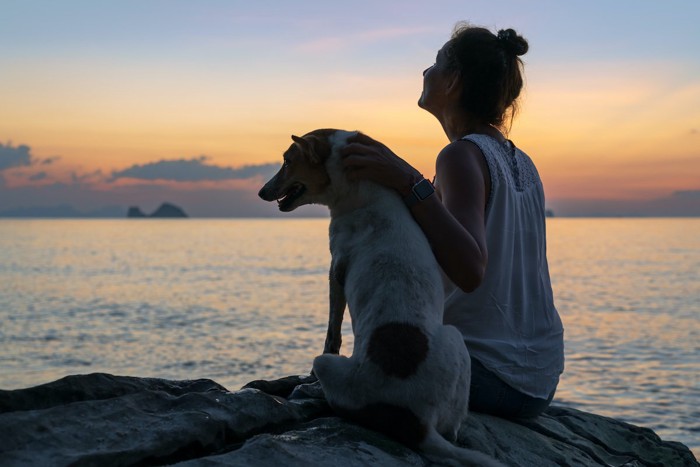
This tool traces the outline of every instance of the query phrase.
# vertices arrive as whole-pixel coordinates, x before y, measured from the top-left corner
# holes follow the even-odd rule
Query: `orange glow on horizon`
[[[149,75],[133,67],[118,70],[115,75],[93,70],[96,80],[76,85],[77,70],[61,67],[49,87],[36,66],[30,69],[32,78],[26,83],[27,71],[9,77],[19,91],[3,94],[4,111],[0,113],[0,125],[16,144],[28,144],[37,158],[60,156],[58,163],[41,168],[57,179],[99,171],[105,176],[136,164],[208,156],[211,164],[228,167],[277,162],[290,143],[289,136],[325,126],[360,130],[388,145],[428,177],[434,176],[434,158],[447,141],[438,121],[415,105],[421,88],[420,73],[368,76],[341,74],[291,76],[285,86],[292,91],[280,97],[269,92],[277,86],[276,77],[261,77],[256,83],[239,77],[218,76],[205,71],[191,72],[173,80],[166,69]],[[597,74],[584,66],[526,66],[528,77],[521,110],[509,136],[536,161],[549,198],[641,199],[667,195],[678,190],[698,189],[700,174],[700,137],[696,123],[700,120],[700,83],[668,87],[667,76],[679,72],[673,63],[662,63],[650,71],[647,63],[598,66]],[[7,172],[8,184],[28,184]]]

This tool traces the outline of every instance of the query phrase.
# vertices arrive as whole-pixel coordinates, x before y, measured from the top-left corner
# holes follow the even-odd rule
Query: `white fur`
[[[313,367],[331,407],[355,411],[370,404],[383,403],[410,409],[427,428],[427,434],[418,447],[433,460],[450,465],[502,465],[479,452],[456,447],[446,440],[456,440],[459,427],[467,415],[471,372],[469,355],[460,332],[442,323],[444,294],[441,272],[426,238],[397,193],[369,182],[349,182],[345,176],[338,150],[354,132],[337,131],[330,138],[333,150],[324,164],[331,182],[322,195],[315,194],[313,202],[327,205],[332,213],[329,231],[332,260],[330,275],[330,309],[329,326],[324,353],[314,360]],[[409,323],[419,328],[428,340],[428,351],[425,359],[410,376],[403,378],[388,375],[368,357],[367,350],[372,332],[384,323]],[[351,316],[354,336],[354,347],[351,357],[340,356],[341,326],[346,302]]]

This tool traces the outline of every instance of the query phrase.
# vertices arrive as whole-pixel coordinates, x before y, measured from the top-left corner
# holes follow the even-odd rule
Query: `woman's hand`
[[[436,175],[440,183],[438,196],[432,196],[410,208],[413,217],[426,235],[437,261],[453,283],[466,292],[474,291],[483,279],[488,258],[485,231],[485,208],[490,185],[485,186],[489,179],[486,162],[479,148],[474,143],[460,141],[449,144],[440,152],[436,165]],[[422,179],[422,174],[384,145],[359,132],[340,151],[348,178],[356,180],[369,180],[395,190],[406,197],[415,183]]]
[[[409,195],[412,186],[423,178],[421,174],[409,164],[391,151],[387,146],[359,132],[357,135],[349,139],[347,144],[340,151],[348,178],[354,180],[369,180],[395,190],[403,196]]]

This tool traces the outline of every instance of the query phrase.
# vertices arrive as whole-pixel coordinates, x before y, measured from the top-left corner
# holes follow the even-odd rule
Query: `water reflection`
[[[327,318],[327,271],[329,260],[326,220],[188,220],[113,220],[0,221],[0,387],[6,389],[40,384],[69,374],[99,371],[122,374],[183,379],[207,377],[233,389],[253,379],[308,372],[312,358],[322,350]],[[700,429],[700,325],[698,321],[700,298],[700,219],[560,219],[548,219],[548,247],[555,299],[565,325],[566,367],[555,402],[652,427],[665,438],[682,440],[700,452],[696,434]],[[344,326],[344,352],[353,347],[348,321]]]
[[[553,219],[548,223],[550,264],[556,301],[566,328],[566,367],[557,396],[560,402],[640,424],[676,432],[699,430],[700,383],[698,351],[700,347],[700,283],[696,277],[700,265],[700,221],[692,219],[608,219]],[[700,445],[690,443],[697,450]]]

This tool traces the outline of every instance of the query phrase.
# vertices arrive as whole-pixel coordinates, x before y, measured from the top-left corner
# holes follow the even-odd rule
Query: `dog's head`
[[[300,137],[292,135],[293,144],[283,153],[283,164],[278,173],[263,186],[258,194],[265,201],[278,201],[279,211],[288,212],[307,204],[321,204],[328,205],[328,191],[331,181],[326,163],[333,153],[334,148],[340,143],[338,135],[342,133],[346,137],[352,133],[332,129],[318,129]]]

